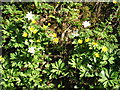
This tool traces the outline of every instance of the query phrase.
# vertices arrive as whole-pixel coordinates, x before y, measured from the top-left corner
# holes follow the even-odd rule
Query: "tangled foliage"
[[[119,89],[120,85],[120,51],[119,47],[120,42],[118,38],[120,38],[120,28],[119,24],[120,18],[120,3],[104,2],[105,3],[97,2],[76,3],[74,2],[58,2],[52,3],[34,2],[24,3],[16,2],[14,3],[3,3],[2,8],[1,6],[2,12],[2,29],[3,27],[2,34],[3,32],[2,39],[2,46],[1,44],[3,54],[0,58],[1,63],[1,70],[2,78],[1,83],[2,89],[14,90],[15,89],[27,89],[34,88],[35,90],[40,89],[60,89],[62,88],[67,90],[72,89],[87,89],[98,88]]]

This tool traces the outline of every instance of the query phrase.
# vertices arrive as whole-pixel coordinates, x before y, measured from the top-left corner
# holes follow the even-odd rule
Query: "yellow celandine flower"
[[[57,37],[57,34],[55,33],[53,33],[53,37]]]
[[[105,52],[109,49],[107,47],[103,46],[102,49],[103,52]]]
[[[115,0],[113,0],[113,3],[116,4],[118,2]]]
[[[32,27],[30,27],[29,30],[32,31],[35,29]]]
[[[47,26],[43,25],[43,29],[47,29]]]
[[[42,79],[40,79],[40,82],[42,82]]]
[[[28,35],[25,31],[22,36],[25,37],[29,36]]]
[[[34,30],[33,32],[35,35],[38,31],[39,30]]]
[[[80,44],[84,43],[82,42],[84,41],[79,39],[78,42]]]
[[[38,39],[37,42],[40,42],[40,39]]]
[[[52,25],[50,24],[52,23],[48,23],[48,26]]]
[[[95,57],[100,57],[98,53],[95,53]]]
[[[99,44],[96,42],[92,42],[93,45],[96,46]]]
[[[36,21],[34,20],[32,20],[32,23],[36,23]]]
[[[90,40],[90,38],[88,38],[84,40],[86,41],[84,42],[89,42]]]
[[[54,38],[53,41],[54,43],[58,43],[59,42],[59,38]]]

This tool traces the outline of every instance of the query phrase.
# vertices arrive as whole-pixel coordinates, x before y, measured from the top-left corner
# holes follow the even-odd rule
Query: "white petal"
[[[87,27],[91,25],[89,22],[90,21],[84,21],[82,25],[85,27]]]

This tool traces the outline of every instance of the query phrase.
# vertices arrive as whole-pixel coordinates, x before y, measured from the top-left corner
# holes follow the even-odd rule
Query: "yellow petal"
[[[48,23],[48,26],[52,25],[50,24],[52,23]]]
[[[40,42],[40,39],[38,39],[37,42]]]
[[[84,43],[82,42],[84,41],[79,39],[78,42],[80,44]]]
[[[32,31],[35,29],[32,27],[30,27],[29,30]]]
[[[93,45],[96,46],[99,44],[96,42],[92,42]]]
[[[57,34],[55,33],[53,33],[53,37],[57,37]]]
[[[113,0],[113,3],[116,4],[118,2],[115,0]]]
[[[95,57],[100,57],[98,53],[95,53]]]
[[[59,42],[59,38],[54,38],[53,41],[54,43],[58,43]]]
[[[89,42],[91,40],[88,38],[84,40],[86,41],[84,42]]]
[[[39,30],[34,30],[33,32],[35,35],[38,31]]]
[[[32,20],[32,23],[36,23],[36,21],[34,20]]]
[[[40,82],[42,82],[42,79],[40,79]]]
[[[43,29],[47,29],[47,26],[43,25]]]
[[[26,36],[28,35],[25,31],[22,36],[24,37],[28,37]]]
[[[108,48],[104,46],[103,48],[102,46],[102,51],[105,52],[109,49]]]

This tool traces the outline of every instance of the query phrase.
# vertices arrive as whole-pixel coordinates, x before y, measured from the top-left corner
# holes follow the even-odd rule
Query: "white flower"
[[[29,12],[27,13],[25,18],[28,18],[28,20],[33,20],[33,16],[35,16],[31,13],[33,12]]]
[[[70,34],[75,37],[79,36],[78,31],[79,30],[75,30],[74,32],[73,30],[73,33]]]
[[[74,11],[77,11],[77,9],[74,9]]]
[[[25,45],[29,45],[29,44],[28,40],[25,40]]]
[[[89,22],[90,21],[84,21],[82,25],[85,27],[87,27],[91,25]]]
[[[101,72],[102,76],[106,75],[105,74],[105,71],[103,69]]]
[[[77,89],[78,88],[76,84],[74,87],[74,89]]]
[[[29,52],[33,54],[35,53],[34,47],[30,47],[28,51]]]
[[[29,42],[33,43],[34,42],[31,38],[29,41]]]
[[[91,69],[92,65],[88,65],[90,64],[86,65]]]

